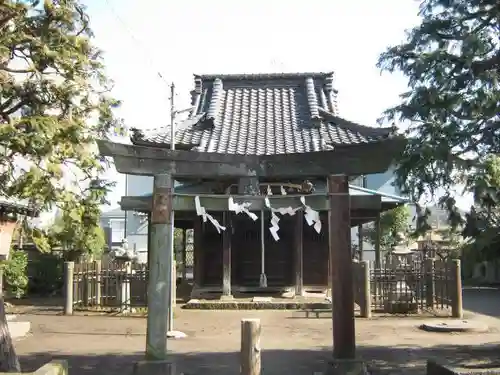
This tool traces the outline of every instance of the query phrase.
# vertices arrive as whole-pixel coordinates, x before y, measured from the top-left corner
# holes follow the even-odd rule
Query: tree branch
[[[37,71],[34,69],[12,69],[5,65],[0,65],[0,69],[9,73],[20,74],[22,74],[33,73]]]

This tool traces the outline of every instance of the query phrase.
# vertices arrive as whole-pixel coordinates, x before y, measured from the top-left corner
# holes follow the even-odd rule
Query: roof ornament
[[[212,93],[210,102],[207,113],[204,118],[200,122],[200,124],[207,128],[212,128],[215,124],[215,120],[217,117],[219,111],[220,103],[223,93],[223,84],[221,78],[216,78],[213,82]]]
[[[197,215],[202,217],[204,222],[210,221],[213,224],[219,234],[220,232],[226,230],[226,227],[220,225],[218,221],[209,214],[208,214],[203,206],[201,206],[200,200],[200,196],[195,196],[195,206]]]
[[[300,190],[302,193],[306,193],[309,194],[315,191],[315,190],[314,186],[312,182],[308,180],[304,180],[300,186]]]
[[[328,109],[331,113],[336,114],[338,113],[336,100],[336,96],[337,92],[334,87],[334,74],[332,71],[332,73],[326,76],[325,79],[325,84],[324,86],[326,94],[326,98],[328,106]]]
[[[306,81],[306,90],[310,113],[311,119],[311,126],[316,127],[321,125],[322,120],[319,113],[318,109],[318,105],[315,87],[314,83],[314,79],[311,77],[307,77],[305,81]]]

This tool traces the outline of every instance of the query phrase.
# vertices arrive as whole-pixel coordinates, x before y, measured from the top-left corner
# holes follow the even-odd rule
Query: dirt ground
[[[282,311],[205,311],[177,310],[175,328],[186,333],[188,338],[168,341],[168,346],[179,373],[194,375],[199,374],[239,374],[240,322],[242,318],[260,318],[262,325],[262,371],[263,375],[310,374],[324,371],[326,361],[331,357],[332,330],[330,317],[306,318],[300,312]],[[473,370],[478,367],[492,369],[500,366],[498,353],[500,348],[500,320],[495,315],[500,315],[500,309],[492,308],[492,300],[500,306],[500,292],[481,296],[477,293],[464,294],[465,305],[473,310],[475,304],[480,307],[487,303],[490,307],[489,315],[478,313],[468,313],[468,318],[486,323],[490,328],[488,333],[465,333],[455,334],[427,333],[416,328],[423,320],[416,318],[376,318],[368,320],[356,319],[358,355],[368,361],[373,374],[424,373],[425,361],[430,358]],[[16,348],[21,357],[23,371],[31,371],[51,359],[66,359],[70,362],[70,375],[98,374],[115,375],[131,374],[133,362],[142,359],[144,353],[146,322],[144,318],[97,316],[61,316],[56,312],[41,314],[19,316],[19,320],[29,320],[32,324],[32,334],[16,342]]]

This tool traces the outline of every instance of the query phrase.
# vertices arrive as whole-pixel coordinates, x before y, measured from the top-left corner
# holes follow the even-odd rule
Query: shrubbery
[[[1,267],[3,271],[4,290],[11,296],[17,298],[21,298],[27,293],[28,285],[27,266],[28,268],[28,258],[26,252],[21,250],[12,250],[8,261],[2,262]]]

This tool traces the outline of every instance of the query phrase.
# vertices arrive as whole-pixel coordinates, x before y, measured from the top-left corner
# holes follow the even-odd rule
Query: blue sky
[[[174,81],[177,88],[176,102],[179,108],[188,107],[190,98],[189,92],[193,86],[193,73],[243,73],[302,71],[336,71],[336,87],[339,91],[339,109],[342,117],[367,125],[375,125],[383,110],[398,102],[398,95],[406,89],[406,79],[396,74],[381,74],[375,65],[379,54],[389,45],[401,42],[404,38],[404,31],[417,23],[418,2],[414,0],[313,0],[292,2],[281,0],[266,1],[262,0],[182,0],[86,0],[96,43],[104,51],[108,74],[115,82],[114,96],[124,101],[119,114],[129,126],[146,129],[167,125],[169,120],[168,83]],[[120,182],[110,200],[117,202],[124,191],[123,177],[111,174]]]

